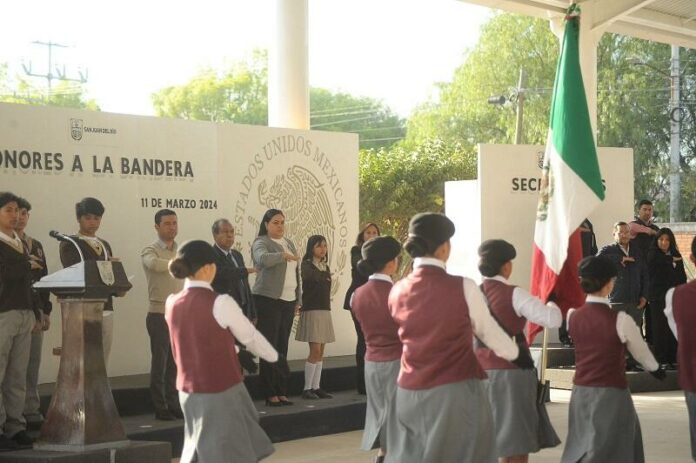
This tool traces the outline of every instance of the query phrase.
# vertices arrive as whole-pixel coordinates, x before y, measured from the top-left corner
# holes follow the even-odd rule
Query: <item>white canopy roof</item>
[[[696,49],[696,0],[579,0],[579,5],[594,6],[592,29],[609,32]],[[552,16],[563,15],[570,3],[568,0],[459,0],[464,2],[501,10],[548,19]]]

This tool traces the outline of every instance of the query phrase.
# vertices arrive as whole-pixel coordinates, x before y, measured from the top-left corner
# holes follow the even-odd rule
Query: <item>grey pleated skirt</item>
[[[644,463],[644,453],[640,425],[629,390],[609,387],[592,387],[575,385],[572,391],[569,409],[569,422],[568,435],[561,463]]]
[[[295,340],[299,341],[321,343],[331,343],[335,341],[335,337],[331,314],[331,310],[310,310],[306,311],[301,311],[299,321],[297,327]]]
[[[395,430],[388,429],[387,453],[385,461],[391,463],[497,463],[492,417],[486,390],[480,380],[472,379],[456,383],[448,384],[424,390],[407,390],[397,386],[396,399],[396,415]]]
[[[390,428],[394,429],[396,388],[396,383],[400,368],[400,359],[391,361],[379,362],[365,361],[365,379],[367,398],[366,416],[361,448],[366,451],[377,447],[377,443],[385,451],[387,446],[387,435]]]
[[[221,462],[247,463],[256,463],[275,452],[270,440],[258,423],[258,414],[243,383],[240,383],[220,393],[178,393],[185,420],[184,444],[180,463],[215,463]]]
[[[539,420],[536,405],[537,378],[534,370],[506,369],[485,370],[489,378],[487,382],[487,390],[492,412],[496,439],[496,451],[499,458],[533,453],[539,451],[538,432]]]

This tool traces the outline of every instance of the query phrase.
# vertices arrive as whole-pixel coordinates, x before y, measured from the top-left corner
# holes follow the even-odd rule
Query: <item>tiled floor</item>
[[[634,394],[633,398],[640,418],[647,462],[673,463],[690,461],[690,452],[688,428],[688,419],[682,391]],[[373,453],[359,451],[361,431],[317,437],[275,444],[276,454],[263,461],[270,463],[367,463],[372,461]],[[567,414],[570,391],[552,390],[552,402],[547,409],[559,436],[564,439],[567,433]],[[562,443],[558,448],[544,450],[530,457],[530,462],[549,463],[559,461],[564,447]]]

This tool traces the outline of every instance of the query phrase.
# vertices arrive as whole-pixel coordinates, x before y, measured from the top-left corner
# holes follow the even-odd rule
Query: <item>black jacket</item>
[[[636,246],[629,245],[629,256],[634,258],[636,262],[629,262],[622,264],[622,260],[625,255],[619,244],[613,244],[602,247],[598,254],[610,258],[616,266],[618,275],[613,291],[609,296],[609,300],[613,303],[633,303],[638,304],[641,297],[648,299],[648,291],[649,281],[647,267],[645,259]]]
[[[361,251],[361,247],[356,245],[351,248],[351,270],[352,282],[346,293],[343,308],[347,310],[351,310],[350,301],[352,295],[356,289],[364,284],[368,281],[368,277],[358,271],[357,264],[362,258]]]
[[[328,266],[325,272],[318,268],[309,260],[303,260],[301,263],[302,289],[302,311],[317,310],[330,310],[331,286],[332,282],[330,270]]]
[[[74,244],[68,241],[61,241],[59,248],[59,252],[61,263],[65,269],[80,262],[80,256]],[[71,235],[71,237],[78,245],[85,260],[89,260],[104,261],[106,256],[103,250],[101,254],[97,254],[91,246],[77,235]],[[104,311],[113,311],[113,297],[109,295],[104,307]],[[113,257],[113,253],[110,245],[106,240],[99,238],[108,253],[109,258]]]
[[[228,294],[238,303],[246,317],[251,320],[257,319],[257,313],[248,279],[248,274],[242,254],[231,248],[231,253],[239,267],[232,262],[218,246],[212,245],[216,255],[216,263],[217,269],[215,277],[211,285],[216,292],[220,294]]]
[[[674,261],[672,255],[669,255],[654,247],[648,253],[649,292],[649,301],[664,305],[665,303],[665,294],[669,289],[681,284],[686,283],[686,274],[683,260]],[[679,254],[675,257],[682,257]]]
[[[33,298],[31,286],[32,282],[32,276],[28,256],[24,249],[18,250],[3,241],[0,240],[0,312],[6,312],[12,310],[28,310],[33,311],[38,319],[40,315]]]

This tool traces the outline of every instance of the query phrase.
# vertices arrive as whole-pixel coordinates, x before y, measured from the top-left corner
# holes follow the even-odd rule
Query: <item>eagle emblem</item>
[[[304,255],[308,238],[313,235],[321,235],[326,238],[329,251],[328,256],[328,263],[332,273],[332,282],[331,295],[334,296],[339,290],[338,278],[346,264],[346,253],[344,249],[337,249],[335,236],[336,230],[334,216],[327,193],[324,186],[315,175],[304,167],[295,165],[288,168],[284,174],[277,175],[269,186],[266,180],[261,181],[257,188],[259,204],[269,209],[274,208],[282,210],[286,216],[285,229],[285,235],[295,243],[300,257]]]
[[[537,221],[545,221],[548,217],[548,209],[549,203],[552,198],[554,190],[554,177],[548,157],[545,157],[542,169],[542,175],[539,190],[539,199],[537,209]]]

